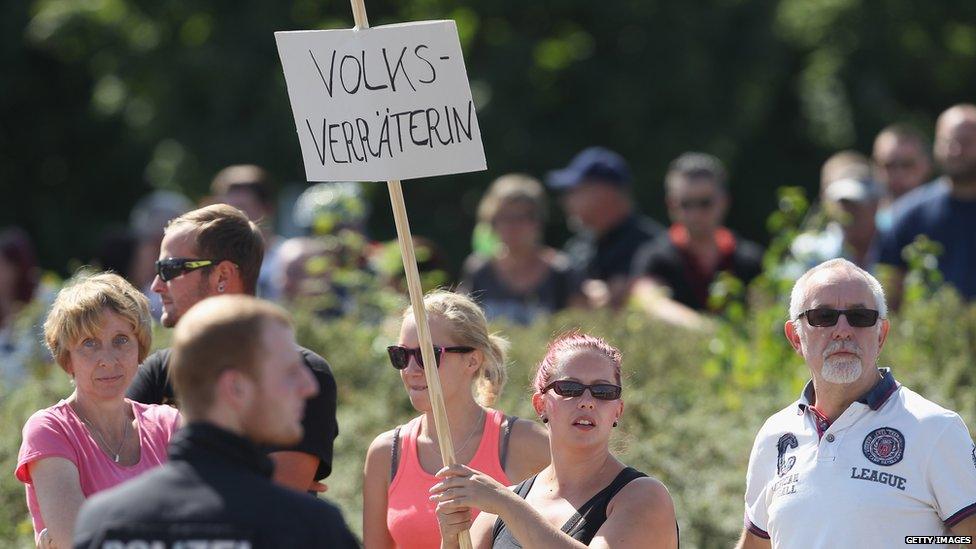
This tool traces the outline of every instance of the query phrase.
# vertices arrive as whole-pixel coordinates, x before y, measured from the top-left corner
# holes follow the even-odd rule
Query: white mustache
[[[862,351],[859,345],[855,341],[849,340],[833,340],[826,348],[823,353],[823,357],[826,358],[831,355],[838,352],[847,352],[852,353],[861,358]]]

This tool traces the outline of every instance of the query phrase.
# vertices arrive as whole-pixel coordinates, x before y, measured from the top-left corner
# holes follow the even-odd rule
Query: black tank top
[[[636,479],[648,476],[632,467],[627,467],[620,472],[609,485],[600,491],[580,507],[577,511],[563,526],[560,530],[574,539],[588,545],[606,520],[606,511],[608,503],[624,486]],[[500,518],[494,524],[492,539],[492,549],[522,549],[520,543],[514,538]],[[538,475],[521,482],[515,489],[516,494],[525,499],[530,491]]]

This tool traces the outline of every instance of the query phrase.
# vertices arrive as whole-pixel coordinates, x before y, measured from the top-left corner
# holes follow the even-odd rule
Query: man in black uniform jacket
[[[258,227],[239,210],[225,204],[217,204],[189,212],[172,220],[165,229],[152,290],[160,295],[163,303],[162,325],[172,328],[189,308],[206,297],[224,294],[255,294],[258,276],[264,253],[264,242]],[[318,381],[319,393],[307,402],[303,420],[304,436],[296,445],[267,447],[275,466],[273,479],[280,484],[302,491],[322,491],[326,487],[316,482],[330,475],[334,440],[338,433],[336,418],[336,383],[330,367],[323,358],[309,350],[299,347],[303,362]],[[139,369],[127,393],[129,399],[148,404],[176,404],[167,372],[171,350],[163,349],[149,356]]]
[[[75,548],[140,547],[187,547],[272,548],[313,547],[350,548],[359,547],[337,508],[323,500],[279,486],[271,481],[272,462],[258,444],[289,446],[302,439],[302,418],[306,400],[317,393],[315,380],[297,352],[293,332],[286,313],[278,306],[247,295],[212,297],[191,308],[177,326],[170,355],[170,375],[180,401],[185,426],[174,436],[169,449],[169,462],[112,489],[98,493],[84,503],[76,522]]]

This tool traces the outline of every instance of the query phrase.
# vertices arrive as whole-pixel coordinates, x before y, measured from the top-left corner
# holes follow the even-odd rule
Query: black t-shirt
[[[649,218],[633,215],[614,228],[599,237],[589,234],[581,234],[570,239],[565,246],[566,253],[570,256],[573,268],[583,273],[585,278],[609,281],[615,278],[629,276],[633,262],[634,255],[640,246],[657,239],[664,232],[664,228],[657,222]]]
[[[270,479],[272,468],[270,460],[248,440],[208,423],[192,423],[174,435],[169,451],[169,462],[111,489],[95,494],[83,504],[76,522],[74,544],[75,549],[91,549],[107,547],[188,547],[269,548],[322,547],[345,549],[358,548],[358,543],[335,506],[318,498],[275,485]]]
[[[716,270],[709,275],[696,272],[687,253],[678,248],[669,237],[665,236],[644,246],[635,254],[633,277],[648,276],[653,277],[670,288],[672,292],[672,299],[696,310],[707,310],[708,287],[715,279],[719,272],[728,272],[747,284],[761,273],[763,249],[759,245],[747,240],[735,238],[735,248],[729,256],[722,258]]]
[[[311,371],[319,384],[319,391],[317,395],[306,401],[305,411],[302,423],[304,430],[303,440],[293,447],[266,448],[267,452],[284,450],[301,452],[316,456],[320,460],[315,479],[319,480],[326,477],[331,473],[334,441],[338,433],[338,427],[336,418],[337,400],[337,388],[334,376],[328,363],[319,355],[303,347],[298,347],[304,363]],[[148,357],[140,366],[126,396],[135,401],[147,404],[164,404],[177,405],[168,375],[168,364],[170,356],[170,349],[160,349]]]

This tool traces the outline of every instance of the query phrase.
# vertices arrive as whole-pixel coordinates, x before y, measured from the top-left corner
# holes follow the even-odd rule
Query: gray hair
[[[791,294],[789,310],[789,317],[791,321],[795,321],[803,311],[801,309],[808,296],[807,283],[814,274],[826,270],[844,270],[859,275],[864,279],[875,298],[876,305],[880,318],[887,318],[887,305],[882,285],[872,274],[845,259],[839,258],[823,262],[804,273],[794,284]]]

